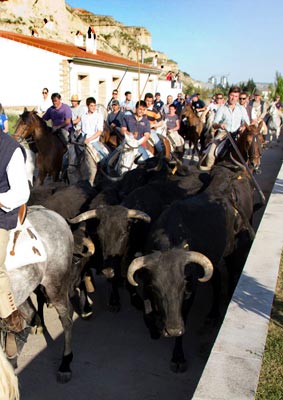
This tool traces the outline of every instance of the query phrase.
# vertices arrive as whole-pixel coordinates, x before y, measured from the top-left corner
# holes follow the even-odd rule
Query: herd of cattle
[[[30,294],[38,284],[38,312],[29,304],[24,307],[31,324],[43,324],[43,306],[46,301],[54,305],[60,317],[65,332],[65,344],[64,355],[58,373],[59,382],[67,382],[71,377],[70,364],[72,360],[71,338],[72,324],[72,312],[70,296],[79,292],[80,313],[83,318],[92,315],[86,282],[93,273],[104,275],[111,285],[109,308],[114,312],[121,308],[119,290],[121,283],[128,288],[132,305],[141,310],[152,339],[162,336],[175,337],[175,344],[171,360],[171,369],[176,372],[186,370],[186,361],[182,346],[182,338],[185,332],[186,320],[199,285],[211,284],[213,291],[213,301],[209,317],[215,319],[219,318],[223,296],[223,283],[231,294],[254,236],[251,223],[254,206],[254,189],[250,175],[245,170],[230,162],[225,161],[217,163],[209,173],[199,171],[195,166],[180,166],[174,174],[165,159],[154,157],[118,178],[110,179],[98,170],[93,187],[86,180],[67,186],[51,184],[32,188],[27,215],[41,215],[40,224],[33,217],[33,222],[42,234],[44,244],[51,252],[49,264],[43,268],[38,268],[36,275],[38,279],[30,286]],[[63,222],[71,228],[74,244],[70,260],[70,241],[61,233],[56,234],[58,222]],[[223,274],[230,279],[223,282]],[[22,281],[28,278],[22,275]],[[55,215],[58,221],[53,222]]]

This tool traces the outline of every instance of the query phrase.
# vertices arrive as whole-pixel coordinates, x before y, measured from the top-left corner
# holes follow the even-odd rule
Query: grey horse
[[[62,383],[68,382],[71,378],[70,364],[73,358],[71,345],[73,320],[72,319],[73,311],[70,300],[77,278],[80,274],[72,264],[74,245],[74,241],[72,233],[65,219],[55,212],[47,209],[41,206],[33,206],[28,207],[27,218],[40,237],[47,256],[46,261],[32,264],[8,271],[15,297],[16,304],[24,315],[26,320],[29,325],[33,325],[33,320],[35,319],[36,311],[30,299],[30,295],[39,287],[43,289],[45,294],[56,309],[63,327],[64,333],[64,351],[62,361],[57,374],[58,381]]]

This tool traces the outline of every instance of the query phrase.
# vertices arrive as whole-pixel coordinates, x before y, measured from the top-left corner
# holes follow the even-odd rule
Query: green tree
[[[243,85],[242,90],[250,94],[250,95],[253,94],[256,88],[256,85],[253,79],[249,79],[246,84]]]
[[[275,82],[274,86],[275,90],[274,91],[273,96],[277,96],[276,95],[280,96],[281,102],[283,98],[283,78],[281,74],[277,71],[275,77]]]

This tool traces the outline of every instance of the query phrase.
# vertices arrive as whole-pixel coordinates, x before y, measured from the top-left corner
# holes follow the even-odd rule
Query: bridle
[[[255,159],[260,159],[262,155],[262,149],[258,136],[258,132],[253,132],[249,131],[245,134],[250,135],[252,135],[252,139],[251,144],[247,144],[247,141],[245,146],[246,154],[246,159],[252,166]]]

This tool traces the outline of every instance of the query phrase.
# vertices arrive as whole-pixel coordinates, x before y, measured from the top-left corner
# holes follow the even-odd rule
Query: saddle
[[[68,159],[69,165],[78,166],[80,163],[83,155],[85,151],[85,146],[84,144],[85,140],[85,136],[81,132],[78,136],[74,131],[70,133],[69,140],[70,142],[68,146]]]
[[[38,262],[42,262],[46,260],[47,256],[42,242],[38,234],[32,225],[26,217],[27,213],[27,209],[26,205],[21,205],[18,216],[18,223],[16,227],[10,231],[9,238],[7,249],[5,262],[5,266],[8,271],[30,264]]]

